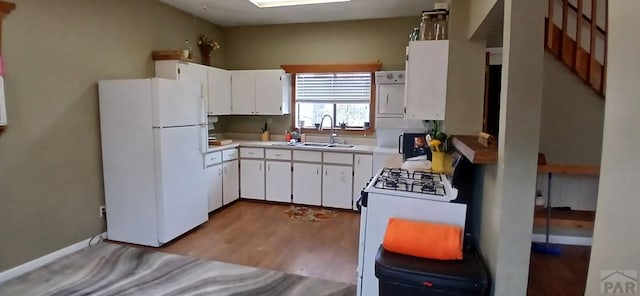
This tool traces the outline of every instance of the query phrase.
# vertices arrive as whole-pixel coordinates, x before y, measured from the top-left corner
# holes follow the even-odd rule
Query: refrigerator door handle
[[[208,144],[208,138],[207,133],[208,135],[208,129],[206,125],[201,125],[202,132],[201,137],[201,141],[200,139],[201,144],[200,148],[200,152],[204,154],[207,152]]]
[[[201,106],[202,110],[201,115],[201,124],[204,125],[208,125],[207,120],[207,115],[208,111],[206,107],[207,106],[207,102],[204,100],[206,100],[203,95],[202,86],[201,87]]]

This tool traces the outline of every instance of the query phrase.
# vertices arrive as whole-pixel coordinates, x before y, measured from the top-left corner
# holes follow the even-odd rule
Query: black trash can
[[[456,295],[465,296],[487,296],[489,284],[489,276],[485,265],[475,248],[466,248],[462,260],[448,261],[427,259],[393,253],[385,250],[381,245],[376,256],[375,273],[379,283],[379,296],[438,296],[443,295],[452,296]]]

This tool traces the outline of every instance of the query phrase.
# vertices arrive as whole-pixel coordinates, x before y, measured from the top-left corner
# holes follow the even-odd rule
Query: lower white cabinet
[[[321,206],[322,177],[321,173],[322,169],[322,164],[306,163],[294,162],[293,167],[293,203],[300,204]]]
[[[292,178],[291,169],[291,162],[275,161],[266,161],[266,200],[280,202],[291,202],[291,196],[292,192],[291,185]]]
[[[238,199],[239,197],[239,179],[238,164],[238,160],[233,160],[222,163],[223,179],[223,189],[222,202],[224,206]]]
[[[356,154],[354,158],[354,180],[353,185],[353,209],[357,211],[356,203],[360,196],[361,191],[373,175],[373,159],[372,155],[366,155]]]
[[[223,168],[222,164],[215,164],[217,165],[210,166],[206,168],[207,182],[208,209],[209,212],[216,210],[222,206],[223,190]]]
[[[265,200],[265,179],[264,160],[248,159],[240,159],[240,197],[250,199]]]
[[[353,207],[352,197],[353,191],[352,192],[353,170],[351,166],[331,165],[324,165],[323,168],[324,172],[324,176],[322,176],[322,206],[337,208],[350,209]]]

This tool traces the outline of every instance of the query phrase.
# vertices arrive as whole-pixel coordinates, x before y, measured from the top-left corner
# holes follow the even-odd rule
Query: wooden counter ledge
[[[490,147],[486,147],[478,143],[478,136],[468,135],[456,135],[452,137],[452,143],[455,149],[461,153],[474,164],[492,164],[497,163],[498,155],[498,151],[497,146]]]

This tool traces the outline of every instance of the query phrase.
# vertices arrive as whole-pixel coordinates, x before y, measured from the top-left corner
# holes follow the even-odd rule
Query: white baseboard
[[[91,237],[80,242],[71,245],[28,262],[5,271],[0,272],[0,284],[4,282],[34,270],[51,262],[62,257],[80,250],[88,246],[91,239]],[[106,237],[106,232],[99,234],[104,240]]]
[[[592,237],[571,236],[553,235],[549,235],[549,242],[553,244],[571,245],[588,246],[592,246]],[[532,234],[532,241],[538,243],[542,243],[546,242],[546,238],[544,234]]]

